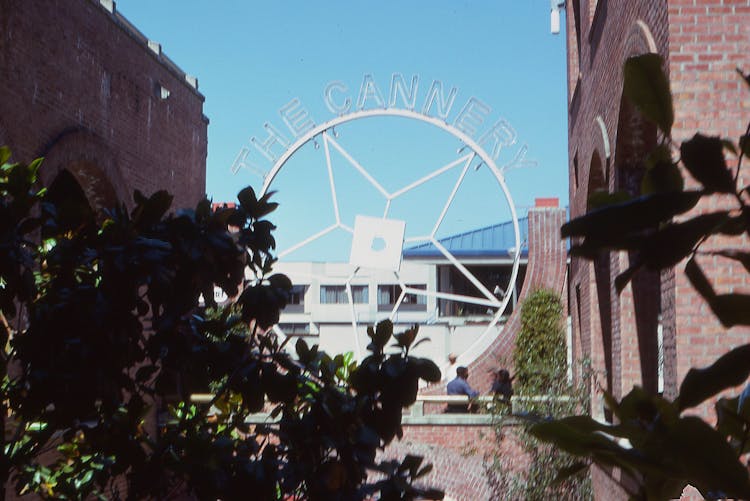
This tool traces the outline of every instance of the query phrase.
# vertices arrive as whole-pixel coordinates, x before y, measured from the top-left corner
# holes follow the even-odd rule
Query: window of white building
[[[380,311],[389,310],[393,308],[402,292],[402,287],[398,284],[378,285],[378,308]],[[427,299],[425,295],[412,293],[406,293],[399,309],[418,311],[426,311]],[[414,289],[426,290],[426,284],[407,284],[407,288]]]
[[[287,305],[284,309],[284,312],[289,313],[299,313],[304,312],[305,300],[305,295],[310,285],[294,285],[289,293]]]
[[[320,288],[320,304],[345,304],[349,302],[345,285],[322,285]],[[353,299],[354,304],[365,304],[369,302],[368,285],[352,285],[351,288]]]

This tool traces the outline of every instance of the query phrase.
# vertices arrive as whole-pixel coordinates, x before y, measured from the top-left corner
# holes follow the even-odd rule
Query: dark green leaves
[[[38,240],[32,236],[44,221],[39,215],[38,205],[43,198],[45,189],[39,190],[37,184],[38,169],[41,164],[41,159],[35,160],[31,164],[15,163],[10,164],[6,163],[10,157],[10,150],[6,147],[0,147],[0,319],[2,334],[1,339],[8,335],[6,322],[12,320],[16,313],[17,306],[34,298],[37,293],[35,274],[37,270]]]
[[[677,410],[674,404],[657,397],[651,397],[642,392],[632,393],[620,404],[623,423],[616,426],[604,425],[586,416],[574,416],[534,425],[530,431],[540,439],[551,442],[572,454],[589,458],[597,463],[622,468],[641,480],[641,493],[632,492],[650,499],[666,499],[675,496],[689,483],[700,489],[704,496],[711,497],[720,492],[729,497],[746,497],[750,491],[748,474],[723,436],[700,419],[692,416],[676,418]],[[618,443],[618,439],[627,439],[631,446],[624,447]]]
[[[367,333],[372,341],[368,348],[371,351],[376,354],[382,353],[382,351],[391,337],[393,332],[393,323],[389,320],[385,320],[378,323],[374,329],[371,325],[367,327]]]
[[[744,135],[739,138],[739,146],[742,153],[745,157],[746,157],[750,156],[750,135]]]
[[[694,178],[700,182],[709,193],[717,192],[722,193],[734,193],[735,183],[725,161],[723,143],[719,137],[709,137],[697,134],[691,139],[682,143],[680,150],[683,163]]]
[[[638,269],[644,266],[654,270],[662,269],[674,265],[693,252],[698,244],[708,235],[729,231],[735,222],[727,211],[703,214],[679,223],[664,223],[671,217],[684,212],[695,206],[702,196],[699,192],[668,192],[643,196],[624,203],[598,209],[568,223],[562,227],[562,236],[585,236],[585,241],[571,248],[571,253],[592,258],[603,249],[638,250],[637,259],[617,279],[617,288],[620,292]]]
[[[289,292],[292,287],[291,281],[285,275],[277,274],[269,278],[269,284],[260,283],[247,286],[239,297],[238,302],[242,307],[243,319],[248,322],[256,322],[261,328],[265,330],[271,327],[279,321],[279,312],[286,306]]]
[[[667,224],[652,234],[645,236],[641,242],[641,260],[652,269],[661,269],[675,264],[692,252],[699,240],[719,229],[728,219],[728,214],[724,212],[718,212],[697,216],[684,222]]]
[[[170,213],[172,196],[161,190],[148,197],[136,191],[132,212],[116,202],[103,214],[95,214],[75,176],[64,170],[46,192],[36,184],[40,162],[7,165],[9,150],[0,147],[0,346],[7,346],[0,365],[6,365],[11,349],[18,374],[0,386],[0,399],[14,409],[8,423],[35,423],[9,435],[0,479],[10,488],[52,499],[80,499],[108,493],[112,478],[123,478],[132,499],[166,499],[176,478],[187,495],[202,499],[241,499],[250,493],[257,498],[362,499],[366,492],[388,499],[440,498],[441,492],[413,487],[411,483],[431,470],[413,455],[389,472],[385,481],[367,483],[378,450],[402,433],[402,408],[415,400],[420,379],[439,381],[440,371],[432,361],[410,356],[407,351],[419,344],[416,327],[396,334],[396,351],[383,353],[393,335],[393,323],[383,322],[369,330],[372,354],[358,367],[351,354],[328,355],[298,338],[295,360],[270,328],[277,322],[292,285],[286,276],[273,273],[274,224],[262,218],[276,209],[269,192],[258,199],[250,187],[239,192],[239,207],[214,211],[206,199],[193,208]],[[143,421],[153,400],[171,401],[168,416],[147,435]],[[246,423],[247,414],[263,410],[270,403],[274,404],[269,423],[252,427]],[[229,304],[217,307],[212,296],[217,285],[230,296]],[[15,322],[16,304],[24,307],[24,320]],[[42,225],[43,244],[33,235]],[[19,329],[10,337],[9,320]],[[59,458],[45,454],[57,447]],[[246,269],[254,276],[246,284]]]
[[[415,358],[412,363],[416,369],[417,375],[422,379],[428,382],[435,383],[441,381],[441,372],[438,366],[431,360],[424,358]]]
[[[683,410],[698,405],[707,399],[724,390],[735,387],[743,383],[750,375],[750,344],[732,350],[721,357],[710,366],[702,369],[690,369],[682,383],[678,399],[679,410]]]
[[[737,459],[736,453],[719,433],[698,417],[688,416],[682,418],[668,430],[663,451],[665,463],[669,466],[673,464],[679,465],[676,472],[700,490],[705,498],[734,498],[747,499],[750,495],[750,482],[747,469]]]
[[[730,327],[738,325],[750,325],[750,295],[743,293],[728,293],[716,295],[709,303],[714,312],[725,327]]]
[[[606,190],[600,189],[601,190],[596,190],[589,194],[587,202],[590,211],[597,209],[627,202],[632,198],[628,193],[621,191],[610,193]]]
[[[11,155],[11,151],[9,147],[5,146],[0,146],[0,166],[4,165],[9,159]]]
[[[420,467],[424,458],[408,454],[400,464],[397,460],[383,461],[375,468],[386,478],[375,484],[376,490],[367,488],[366,492],[371,493],[377,490],[381,492],[381,499],[387,500],[396,499],[413,500],[417,499],[440,500],[444,499],[444,493],[436,489],[427,489],[411,485],[415,480],[428,474],[432,469],[431,465]]]
[[[44,200],[45,210],[53,216],[48,218],[42,233],[45,238],[54,237],[88,224],[93,223],[94,213],[83,190],[73,175],[68,170],[62,170],[55,178],[49,187]]]
[[[542,422],[531,427],[531,434],[544,441],[551,441],[567,452],[578,456],[585,455],[591,452],[597,454],[622,452],[622,450],[618,445],[598,432],[611,433],[610,427],[602,424],[587,416],[572,416],[549,422]]]
[[[147,198],[142,194],[136,190],[134,194],[134,199],[136,206],[131,217],[136,225],[141,228],[148,228],[161,220],[165,215],[171,206],[173,198],[174,197],[164,190],[158,191]]]
[[[670,163],[660,163],[647,170],[642,181],[641,191],[644,195],[653,193],[668,192],[678,192],[682,190],[684,186],[684,181],[677,165]]]
[[[303,365],[307,365],[312,361],[311,352],[307,344],[303,338],[299,338],[295,344],[296,353],[299,360]]]
[[[562,237],[585,236],[605,241],[626,235],[629,233],[652,227],[676,215],[681,214],[695,207],[702,195],[697,191],[681,192],[657,193],[639,197],[635,199],[597,209],[567,223],[561,229]]]
[[[750,402],[741,396],[732,398],[720,398],[715,405],[717,420],[716,429],[722,436],[726,437],[738,456],[745,454],[750,452],[750,421]],[[744,393],[750,391],[750,386],[746,386]]]
[[[672,162],[670,149],[668,145],[662,144],[657,147],[649,156],[646,161],[647,169],[644,175],[641,185],[641,194],[646,195],[653,193],[674,192],[679,192],[683,191],[684,185],[684,181],[678,165]]]
[[[22,198],[29,194],[37,178],[38,169],[42,163],[42,159],[38,159],[27,165],[22,163],[6,164],[0,163],[2,166],[2,179],[0,182],[0,190],[9,194],[15,198]]]
[[[248,186],[239,192],[238,197],[241,208],[254,218],[259,219],[267,215],[273,211],[278,207],[278,203],[272,203],[268,201],[275,192],[273,191],[267,193],[257,200],[254,190]]]
[[[739,148],[727,140],[698,133],[680,146],[680,164],[672,161],[671,154],[675,146],[670,136],[674,113],[661,57],[652,53],[627,60],[624,70],[624,96],[661,130],[660,144],[647,156],[633,159],[633,164],[646,165],[640,196],[624,201],[616,195],[595,194],[589,204],[596,209],[566,224],[562,230],[563,237],[583,237],[570,249],[573,254],[592,259],[612,250],[627,250],[631,266],[615,279],[618,292],[643,268],[665,270],[687,259],[685,273],[696,292],[704,299],[723,326],[750,325],[750,294],[730,288],[706,275],[699,262],[711,260],[712,264],[723,268],[732,261],[741,265],[730,268],[735,274],[750,274],[750,255],[745,248],[750,229],[747,188],[737,185],[742,158],[750,152],[748,135],[739,137]],[[669,499],[679,496],[686,484],[696,486],[705,498],[750,498],[750,479],[743,455],[750,450],[750,406],[742,402],[750,393],[750,344],[730,350],[708,367],[690,369],[680,387],[678,397],[674,402],[636,387],[619,402],[606,391],[603,397],[619,423],[615,426],[599,425],[583,415],[539,424],[533,428],[536,435],[599,465],[614,465],[630,473],[633,482],[624,486],[633,499]],[[745,383],[742,398],[722,397],[716,405],[717,419],[716,429],[698,417],[680,415],[684,410],[694,408]],[[680,167],[684,167],[700,186],[694,191],[685,191]],[[727,165],[725,154],[737,157],[736,170]],[[749,76],[739,72],[746,83],[750,82]],[[701,209],[691,212],[700,201]]]
[[[237,196],[238,200],[243,208],[248,209],[252,207],[257,203],[257,199],[254,191],[252,187],[249,186],[244,188],[239,192]]]
[[[415,340],[419,329],[417,325],[415,325],[411,328],[406,330],[394,336],[396,340],[396,344],[399,348],[403,348],[408,352]]]
[[[663,60],[659,54],[646,54],[629,58],[624,65],[624,79],[623,90],[624,94],[638,109],[644,116],[656,124],[666,135],[670,135],[674,116],[672,101],[668,80],[663,70]]]

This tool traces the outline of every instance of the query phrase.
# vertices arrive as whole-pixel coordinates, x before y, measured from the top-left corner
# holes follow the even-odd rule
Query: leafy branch
[[[750,235],[750,210],[748,206],[748,188],[738,186],[743,157],[750,151],[750,125],[739,141],[739,148],[730,140],[698,134],[679,145],[680,160],[672,160],[672,151],[676,148],[670,136],[674,114],[668,81],[662,69],[664,63],[658,55],[650,54],[629,59],[624,70],[624,94],[645,118],[657,125],[662,135],[660,143],[647,159],[640,197],[621,194],[596,195],[598,208],[562,226],[562,237],[575,238],[571,254],[593,259],[601,251],[618,250],[637,251],[630,266],[617,277],[615,284],[619,294],[640,269],[661,270],[685,262],[685,275],[724,326],[750,325],[750,295],[736,292],[718,292],[699,264],[700,256],[717,256],[740,263],[746,272],[750,272],[750,254],[739,248],[716,249],[715,237],[743,239]],[[540,422],[531,428],[532,434],[574,455],[586,457],[598,465],[619,468],[628,473],[636,487],[628,493],[635,499],[669,499],[679,495],[687,484],[693,485],[707,498],[750,498],[750,477],[742,458],[747,454],[750,431],[750,405],[738,398],[720,398],[715,407],[717,418],[716,427],[683,412],[745,382],[750,374],[750,344],[729,351],[706,369],[690,369],[681,385],[677,398],[672,401],[636,387],[619,402],[605,391],[605,401],[616,417],[616,424],[600,423],[585,415]],[[694,211],[699,204],[723,196],[734,201],[734,205],[712,212]],[[696,181],[696,188],[685,189],[682,168]],[[736,167],[732,170],[725,161],[728,154],[737,156]],[[742,75],[747,83],[750,77]]]
[[[419,379],[438,381],[441,373],[433,362],[410,355],[409,350],[418,344],[416,326],[396,335],[389,321],[371,328],[371,355],[358,365],[344,354],[332,357],[299,339],[294,358],[271,330],[287,301],[292,285],[287,277],[273,273],[274,225],[265,218],[277,207],[270,192],[259,198],[250,187],[239,192],[237,208],[212,210],[209,200],[171,214],[172,196],[162,190],[148,196],[135,191],[132,210],[119,203],[103,211],[94,211],[74,176],[63,170],[47,188],[38,188],[38,171],[43,162],[9,163],[10,150],[0,147],[0,333],[4,382],[0,389],[6,441],[0,449],[0,485],[49,499],[159,499],[184,493],[207,499],[238,499],[250,493],[261,499],[367,499],[378,494],[384,499],[442,498],[442,493],[413,483],[430,469],[413,455],[400,462],[375,463],[376,452],[401,435],[402,408],[414,402]],[[250,426],[246,416],[269,407],[276,422]],[[212,296],[218,286],[233,300],[219,308]],[[191,395],[212,392],[211,404],[202,406],[191,401]],[[377,480],[368,480],[372,470],[385,474]],[[393,339],[396,351],[385,353],[385,346]],[[245,282],[247,268],[255,279]]]

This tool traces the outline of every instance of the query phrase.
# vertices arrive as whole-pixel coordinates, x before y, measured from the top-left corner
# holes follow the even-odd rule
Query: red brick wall
[[[483,455],[494,450],[494,443],[495,435],[493,426],[477,425],[409,425],[404,427],[404,437],[400,442],[419,443],[431,446],[437,446],[466,456]]]
[[[691,137],[698,130],[705,134],[727,137],[735,141],[743,134],[750,118],[750,93],[735,71],[738,66],[746,73],[750,71],[750,0],[704,0],[696,2],[681,0],[671,0],[669,4],[669,64],[676,110],[673,137],[678,143]],[[677,377],[680,381],[690,367],[707,365],[730,348],[750,342],[750,330],[745,328],[724,329],[716,320],[703,300],[693,292],[679,265],[674,281],[676,304],[675,310],[677,338]],[[750,289],[748,275],[743,268],[730,261],[717,258],[699,260],[705,271],[713,281],[719,293]],[[748,247],[746,236],[741,239],[713,239],[708,247]],[[727,201],[714,197],[710,202],[699,207],[698,212],[711,211],[726,207]],[[704,406],[701,411],[705,416],[710,407]],[[735,159],[729,158],[730,166]]]
[[[655,51],[665,57],[672,84],[676,114],[672,137],[678,143],[690,137],[699,129],[709,134],[736,139],[744,132],[750,106],[747,92],[734,72],[736,65],[749,72],[747,56],[750,51],[750,0],[646,0],[577,2],[567,1],[569,92],[569,168],[571,217],[586,213],[588,195],[595,189],[616,190],[623,169],[638,152],[632,119],[636,119],[622,102],[622,63],[631,55]],[[588,261],[572,259],[570,276],[571,303],[574,337],[584,356],[590,356],[595,369],[602,372],[609,366],[613,392],[620,397],[635,384],[643,384],[644,357],[653,355],[644,350],[644,332],[653,332],[654,326],[640,325],[634,304],[642,298],[629,287],[618,298],[612,288],[613,278],[629,264],[626,253],[611,253],[609,257],[609,284],[601,280],[599,286],[609,288],[610,303],[600,303],[593,265]],[[664,393],[672,398],[689,367],[706,365],[730,348],[750,341],[750,331],[743,329],[724,330],[714,319],[708,308],[686,281],[682,264],[651,279],[658,287],[647,292],[649,301],[660,301],[664,349]],[[714,277],[721,291],[747,289],[746,274],[732,263],[712,258],[701,262],[710,277]],[[601,471],[593,475],[598,498],[611,499],[613,480]],[[605,364],[604,346],[607,327],[611,332],[611,360]],[[575,33],[574,6],[580,3],[580,35]],[[715,200],[697,210],[714,210],[725,205],[725,201]],[[592,403],[595,415],[601,416],[601,399],[595,396]],[[705,415],[711,403],[698,410]],[[734,245],[747,246],[744,241]]]
[[[138,189],[147,194],[164,187],[174,193],[176,207],[195,204],[205,193],[205,172],[207,120],[202,112],[204,98],[186,79],[185,75],[165,56],[149,49],[146,39],[116,13],[111,13],[94,0],[0,0],[0,118],[0,141],[12,147],[15,159],[27,161],[39,156],[47,156],[43,171],[47,175],[72,164],[84,165],[89,178],[96,172],[97,181],[130,203],[133,189]],[[159,84],[170,91],[167,99],[160,99]]]
[[[586,213],[589,193],[597,189],[615,191],[618,180],[617,165],[625,155],[617,150],[618,126],[620,115],[622,84],[622,64],[628,56],[655,50],[667,56],[666,7],[663,2],[639,0],[624,2],[601,0],[597,2],[580,2],[580,65],[570,65],[569,72],[576,72],[576,78],[570,76],[569,141],[570,217]],[[637,334],[633,320],[633,296],[628,289],[619,298],[614,289],[614,277],[627,266],[628,256],[612,253],[609,258],[609,279],[599,276],[600,286],[608,289],[599,294],[592,262],[576,259],[571,260],[570,286],[572,291],[580,290],[580,294],[571,294],[571,304],[574,338],[581,347],[581,356],[589,357],[601,381],[611,381],[612,391],[620,396],[641,378]],[[573,23],[574,1],[567,4],[569,53],[573,53],[578,42]],[[595,414],[601,415],[601,400],[596,396],[593,405]],[[609,360],[605,361],[605,342],[609,345]],[[609,304],[599,304],[599,297],[611,299]],[[608,341],[605,332],[611,333]]]
[[[521,475],[526,464],[522,447],[516,438],[512,427],[504,427],[502,439],[497,438],[493,426],[465,426],[461,425],[423,426],[411,425],[404,427],[404,437],[399,441],[395,441],[380,455],[380,459],[402,459],[408,454],[416,454],[424,457],[424,462],[433,464],[433,470],[420,481],[425,485],[439,488],[445,491],[447,500],[468,501],[496,499],[491,487],[489,476],[498,465],[492,463],[496,460],[500,461],[503,470]]]

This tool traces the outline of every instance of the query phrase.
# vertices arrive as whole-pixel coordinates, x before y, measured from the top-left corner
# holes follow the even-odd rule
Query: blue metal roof
[[[438,240],[452,255],[458,258],[464,257],[507,258],[512,257],[510,253],[515,246],[515,241],[512,221],[506,222],[482,228],[443,238]],[[410,248],[404,249],[403,254],[404,258],[445,257],[432,243],[425,243]],[[528,257],[528,217],[519,218],[519,227],[521,243],[521,257]]]

